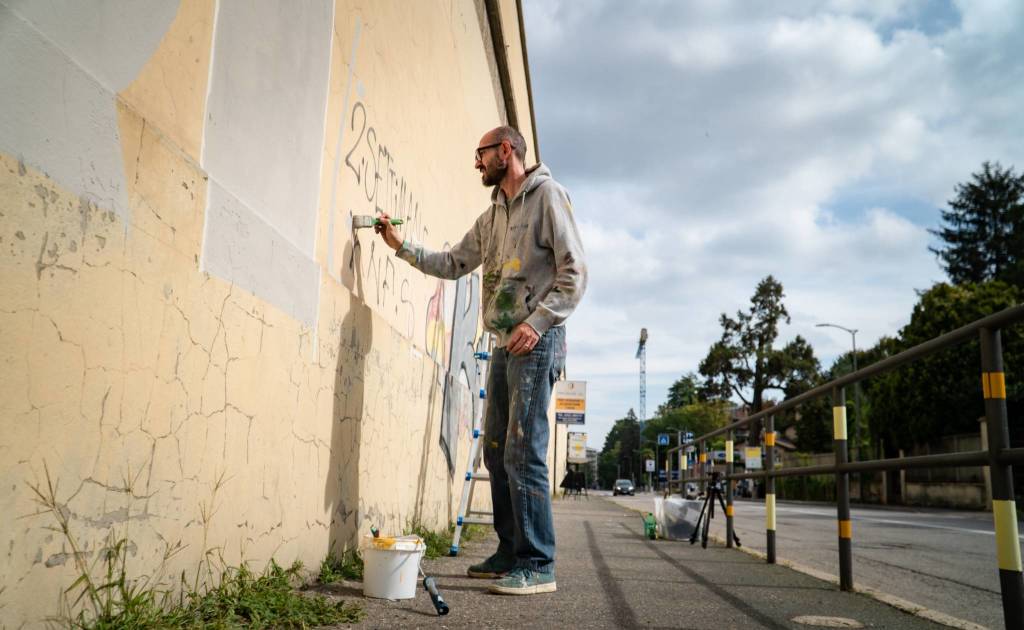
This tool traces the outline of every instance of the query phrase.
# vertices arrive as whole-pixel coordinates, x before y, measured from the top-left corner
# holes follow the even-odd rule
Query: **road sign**
[[[568,435],[568,444],[567,463],[585,463],[588,461],[586,452],[587,434],[580,432],[570,432]]]
[[[653,472],[655,469],[655,461],[652,459],[649,459],[645,460],[645,468],[646,472]]]
[[[745,447],[745,468],[749,470],[752,469],[762,469],[762,464],[761,451],[760,447]]]
[[[665,481],[666,479],[666,471],[664,470],[659,470],[658,472],[659,480],[661,481]]]
[[[658,446],[669,446],[669,434],[662,433],[658,435]]]
[[[555,409],[556,423],[563,424],[585,424],[586,391],[586,381],[557,381],[555,388]]]
[[[686,431],[682,433],[682,439],[683,443],[689,443],[693,442],[694,438],[694,433],[690,431]]]

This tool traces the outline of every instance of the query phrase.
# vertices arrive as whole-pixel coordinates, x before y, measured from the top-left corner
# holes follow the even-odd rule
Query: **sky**
[[[931,246],[938,245],[931,233],[959,182],[968,181],[986,160],[1024,170],[1024,6],[1019,0],[789,0],[785,2],[710,0],[670,1],[524,0],[524,15],[540,155],[571,196],[589,265],[590,287],[568,323],[567,378],[587,381],[587,446],[600,449],[614,421],[639,404],[639,364],[635,357],[641,327],[648,328],[646,414],[652,415],[674,380],[696,368],[720,334],[719,315],[747,308],[757,282],[770,273],[783,284],[791,323],[781,327],[779,346],[799,334],[810,342],[825,369],[852,344],[849,333],[814,325],[826,321],[858,330],[857,347],[868,347],[907,324],[918,291],[945,279]]]

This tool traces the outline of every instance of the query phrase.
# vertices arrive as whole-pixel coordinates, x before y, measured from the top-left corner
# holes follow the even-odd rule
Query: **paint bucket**
[[[383,537],[375,538],[371,535],[366,535],[361,546],[361,553],[364,563],[363,594],[368,597],[397,600],[414,598],[419,574],[419,565],[426,548],[421,538],[417,536]]]

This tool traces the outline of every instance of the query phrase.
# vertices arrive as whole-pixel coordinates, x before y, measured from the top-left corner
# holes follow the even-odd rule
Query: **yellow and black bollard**
[[[774,468],[774,447],[775,443],[774,416],[769,416],[767,420],[765,438],[765,456],[766,460],[765,467],[767,474],[765,478],[765,500],[767,537],[766,542],[766,558],[768,563],[772,564],[776,563],[776,525],[775,480],[771,473]]]
[[[849,474],[836,471],[839,562],[839,578],[841,591],[853,591],[852,554],[852,527],[850,511]],[[844,388],[833,388],[834,449],[836,465],[840,466],[848,463],[846,406]]]
[[[981,342],[982,386],[985,404],[990,462],[992,503],[1005,628],[1024,628],[1024,584],[1011,466],[999,462],[998,453],[1009,446],[1005,379],[1004,375],[1000,331],[983,328],[980,332]]]
[[[734,443],[732,430],[729,430],[726,442],[726,475],[725,479],[726,487],[726,539],[728,548],[733,548],[734,528],[733,483],[732,476],[734,471],[733,462]]]

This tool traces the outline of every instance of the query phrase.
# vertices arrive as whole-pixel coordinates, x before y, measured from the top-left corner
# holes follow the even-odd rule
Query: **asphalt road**
[[[991,628],[1004,628],[996,559],[993,521],[990,513],[916,508],[879,508],[853,505],[852,509],[854,572],[854,584],[868,586],[941,612]],[[777,556],[833,575],[838,575],[836,510],[832,505],[780,501],[777,505]],[[737,499],[734,510],[736,531],[743,546],[765,552],[764,502]],[[636,509],[653,510],[653,494],[618,498],[618,502]],[[711,526],[711,532],[725,539],[725,520],[719,509]]]

